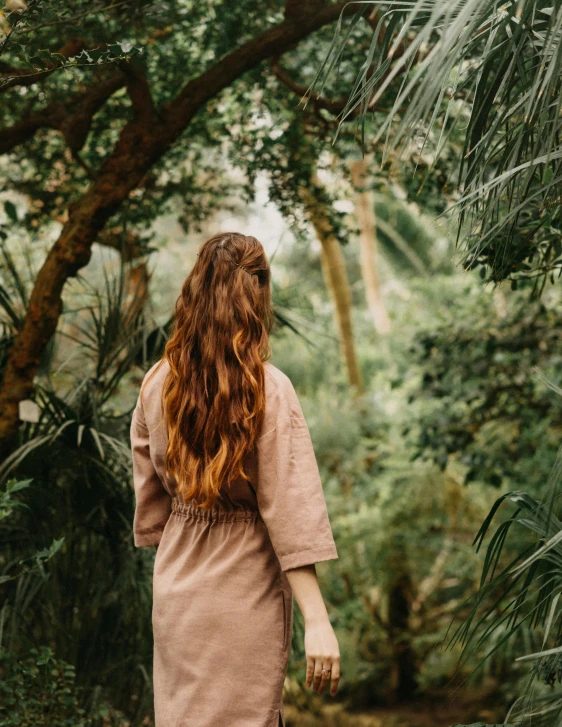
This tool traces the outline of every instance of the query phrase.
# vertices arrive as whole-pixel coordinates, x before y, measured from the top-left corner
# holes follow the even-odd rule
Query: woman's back
[[[159,478],[170,495],[176,496],[177,486],[174,479],[165,474],[165,456],[168,440],[166,423],[162,413],[161,399],[164,380],[170,369],[169,363],[163,358],[149,370],[143,380],[142,395],[143,413],[149,433],[151,458]],[[271,363],[264,362],[266,398],[266,407],[262,431],[266,432],[276,426],[276,414],[281,400],[289,395],[292,385],[287,376]],[[257,503],[254,490],[249,483],[241,478],[237,478],[222,494],[223,502],[216,507],[252,507],[257,510]],[[255,478],[255,456],[250,456],[246,465],[247,471],[252,471]]]

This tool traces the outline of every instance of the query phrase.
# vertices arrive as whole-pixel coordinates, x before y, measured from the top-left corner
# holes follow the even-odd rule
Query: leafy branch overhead
[[[0,61],[0,93],[16,86],[28,86],[41,81],[56,70],[70,70],[128,60],[142,52],[142,48],[125,41],[99,44],[87,41],[81,37],[71,38],[56,50],[35,47],[33,33],[60,23],[71,25],[84,17],[84,13],[69,12],[69,8],[58,2],[45,3],[38,0],[32,0],[27,4],[21,0],[11,0],[0,13],[0,57],[9,53],[11,58],[17,59],[18,65]],[[97,11],[95,7],[88,9],[85,14],[92,14]],[[104,6],[100,5],[97,10],[101,10]]]
[[[340,66],[342,56],[353,35],[353,30],[366,14],[376,26],[367,56],[354,58],[358,72],[339,117],[339,125],[358,111],[362,133],[382,143],[382,160],[400,160],[414,147],[420,162],[429,160],[431,167],[446,150],[455,127],[466,127],[462,157],[453,179],[461,195],[452,209],[459,214],[458,238],[463,241],[465,268],[481,266],[488,280],[533,278],[539,291],[549,276],[562,269],[561,213],[562,173],[562,6],[542,1],[530,0],[500,4],[492,0],[412,0],[395,5],[375,0],[354,5],[359,11],[349,22],[338,22],[332,44],[308,93],[311,104]],[[375,116],[374,108],[382,98],[391,100],[387,116]],[[387,92],[392,87],[398,89],[391,98]]]
[[[66,56],[64,52],[68,52],[68,48],[64,48],[59,51],[42,50],[33,56],[29,56],[22,52],[17,56],[23,63],[23,67],[11,67],[6,64],[0,64],[0,92],[12,87],[30,85],[41,81],[42,77],[56,70],[81,68],[125,61],[141,53],[143,49],[131,47],[126,44],[115,43],[103,48],[83,48],[74,55]],[[74,41],[72,45],[77,46],[81,45],[83,41]]]
[[[9,350],[0,393],[0,441],[6,441],[17,428],[18,402],[30,395],[40,359],[55,331],[62,308],[62,294],[65,283],[89,262],[93,243],[100,239],[107,221],[119,212],[134,191],[151,185],[152,170],[174,148],[179,138],[198,124],[197,115],[212,99],[267,59],[280,56],[313,33],[350,12],[345,3],[311,0],[275,7],[266,18],[259,4],[247,2],[233,14],[223,13],[225,26],[218,35],[216,20],[210,20],[186,2],[167,8],[154,3],[98,3],[89,8],[85,2],[74,7],[75,18],[80,15],[80,37],[95,39],[82,44],[88,67],[79,71],[85,74],[92,64],[96,77],[80,76],[77,83],[61,84],[61,95],[44,102],[47,93],[33,84],[27,110],[20,94],[27,82],[23,76],[20,85],[14,85],[3,115],[6,130],[0,136],[9,138],[13,148],[23,143],[42,143],[38,133],[45,127],[60,131],[77,166],[64,173],[79,174],[80,183],[60,215],[62,230],[39,271],[29,301],[28,310]],[[129,101],[121,124],[117,127],[111,113],[105,115],[106,128],[96,128],[99,140],[90,137],[100,113],[124,84]],[[54,19],[38,20],[42,4],[32,6],[25,21],[36,25],[28,37],[40,45],[51,31]],[[183,41],[201,24],[214,46],[212,54],[204,51],[193,57]],[[166,43],[170,28],[177,28],[176,40],[185,52],[185,61],[170,68],[166,48],[159,54],[159,43]],[[117,77],[99,76],[98,61],[116,61],[122,81]],[[125,46],[113,40],[127,20],[130,36],[140,40]],[[145,53],[129,62],[123,49],[139,48],[150,45],[154,58]],[[96,165],[83,157],[82,148],[91,142]],[[70,19],[57,1],[47,6],[61,12],[60,21]],[[76,28],[66,23],[55,26],[58,32],[76,32]],[[16,26],[5,47],[13,49],[14,37],[23,37]],[[69,59],[77,55],[78,49],[60,55]],[[53,67],[42,76],[53,79]],[[61,39],[59,49],[71,41]],[[235,28],[228,27],[234,17]],[[27,52],[30,59],[38,53]]]

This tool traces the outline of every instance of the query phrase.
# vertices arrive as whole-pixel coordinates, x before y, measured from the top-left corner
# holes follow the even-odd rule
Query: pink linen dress
[[[165,359],[138,396],[130,430],[135,494],[134,541],[137,547],[159,545],[154,563],[152,620],[154,640],[153,684],[156,727],[285,727],[282,692],[288,664],[293,624],[293,599],[286,571],[292,568],[338,558],[309,431],[295,391],[289,378],[271,363],[265,362],[266,408],[263,431],[245,465],[251,483],[240,479],[232,482],[211,511],[199,511],[175,494],[175,483],[165,476],[164,466],[167,432],[161,409],[161,390],[169,365]]]

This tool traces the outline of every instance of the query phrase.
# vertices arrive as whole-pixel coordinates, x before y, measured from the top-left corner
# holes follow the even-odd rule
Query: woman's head
[[[265,385],[263,363],[270,357],[269,338],[273,322],[271,303],[270,268],[264,249],[257,239],[237,233],[223,233],[214,236],[201,246],[195,264],[184,283],[176,304],[174,326],[165,349],[170,368],[164,384],[163,401],[168,427],[167,471],[174,476],[185,499],[193,499],[206,508],[213,505],[221,488],[235,478],[247,478],[242,462],[252,448],[261,428],[265,405]]]

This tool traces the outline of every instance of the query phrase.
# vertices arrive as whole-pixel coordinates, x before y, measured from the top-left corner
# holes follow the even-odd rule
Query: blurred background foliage
[[[490,233],[486,214],[508,215],[522,195],[518,180],[482,212],[483,198],[460,219],[443,213],[462,197],[462,160],[474,139],[477,110],[491,150],[519,111],[493,117],[511,98],[496,71],[512,50],[509,31],[520,16],[539,39],[533,56],[526,34],[517,35],[521,76],[510,93],[538,92],[544,68],[536,63],[542,52],[553,70],[561,53],[549,45],[562,20],[540,3],[497,7],[496,3],[454,3],[443,32],[434,29],[446,6],[436,1],[413,4],[395,63],[415,50],[413,64],[391,78],[388,53],[401,27],[391,11],[380,26],[381,3],[367,4],[337,26],[341,7],[322,2],[207,3],[134,0],[67,3],[9,0],[0,16],[0,440],[0,725],[151,725],[151,551],[132,547],[134,505],[128,435],[130,416],[144,372],[162,353],[176,296],[202,242],[218,230],[238,229],[261,239],[272,262],[275,321],[272,362],[293,380],[311,430],[340,559],[316,566],[342,653],[342,680],[337,700],[326,700],[304,689],[303,625],[298,609],[284,698],[289,727],[448,727],[454,723],[492,724],[510,722],[552,725],[560,718],[558,597],[560,592],[559,481],[561,293],[548,275],[538,289],[517,232],[513,256],[504,242],[515,228],[503,227],[486,255],[467,265],[456,244],[459,233]],[[407,106],[394,115],[405,81],[419,70],[419,83],[435,95],[408,141],[385,157],[379,130],[403,141]],[[560,235],[552,202],[560,162],[557,155],[537,165],[546,186],[538,212],[549,235],[531,242],[555,267]],[[531,124],[544,123],[550,135],[525,137],[526,160],[534,137],[539,157],[557,122],[556,73],[543,79],[553,101]],[[351,101],[358,68],[368,71],[371,117]],[[339,46],[340,66],[300,102],[327,57]],[[480,180],[493,180],[498,168],[495,153],[479,159]],[[257,58],[206,96],[203,91],[254,52]],[[468,67],[468,81],[441,96],[438,89]],[[439,47],[446,72],[433,73],[426,50]],[[257,53],[272,26],[277,26],[277,44]],[[322,25],[301,28],[332,6],[337,8]],[[510,170],[521,155],[502,159]],[[181,119],[172,139],[170,119]],[[503,248],[505,265],[491,253]],[[334,24],[343,31],[334,45]]]

